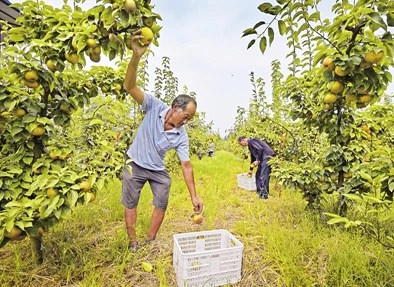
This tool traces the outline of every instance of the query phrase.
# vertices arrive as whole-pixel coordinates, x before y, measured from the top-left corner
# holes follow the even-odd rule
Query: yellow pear
[[[22,229],[21,229],[18,227],[14,226],[11,230],[11,231],[4,230],[4,236],[10,239],[12,239],[16,238],[22,234]]]
[[[65,54],[65,57],[67,61],[73,64],[77,64],[79,60],[79,58],[78,54],[74,53],[70,53],[72,54]]]
[[[336,66],[334,72],[335,70],[335,74],[337,74],[337,75],[342,77],[347,75],[348,73],[349,75],[350,69],[348,68],[347,67],[344,71],[340,66]]]
[[[140,40],[142,44],[147,45],[149,45],[153,40],[154,36],[153,32],[150,28],[145,26],[141,28],[141,36],[143,36],[143,39]]]
[[[324,98],[324,103],[328,104],[332,104],[336,102],[337,100],[337,96],[335,94],[331,93],[327,94]]]
[[[367,94],[368,95],[363,95],[359,97],[359,102],[366,104],[369,104],[371,102],[372,98],[372,96]]]
[[[145,272],[152,272],[153,270],[153,265],[149,263],[145,262],[143,262],[142,261],[141,266]]]
[[[374,50],[367,52],[364,57],[366,62],[371,63],[369,64],[374,64],[379,62],[383,59],[384,55],[384,53],[383,51],[379,51],[377,54]]]
[[[89,56],[89,57],[91,60],[92,61],[97,63],[98,62],[102,59],[101,58],[100,54],[95,54],[91,53]]]
[[[133,0],[126,0],[124,5],[124,9],[127,13],[132,14],[134,14],[137,10],[136,2]]]
[[[24,77],[27,81],[34,82],[38,80],[38,76],[36,72],[32,70],[28,70],[30,71],[25,72]]]
[[[96,46],[96,47],[90,50],[90,53],[98,55],[102,54],[101,53],[101,47],[100,46]]]
[[[57,191],[52,187],[50,187],[49,189],[48,187],[47,193],[47,197],[51,198],[52,197],[57,195]]]
[[[349,93],[347,93],[345,97],[347,102],[349,103],[357,100],[357,96],[353,94]]]
[[[25,79],[23,81],[25,86],[29,88],[35,89],[39,86],[39,82],[36,81],[32,82]]]
[[[47,66],[50,71],[54,72],[58,69],[57,68],[54,62],[50,59],[46,62],[46,64]]]
[[[326,71],[333,71],[335,67],[335,65],[332,58],[328,56],[323,60],[323,67],[324,67]]]
[[[89,181],[84,181],[80,183],[80,189],[84,191],[89,191],[91,187],[91,183],[90,185]]]
[[[338,94],[342,92],[344,88],[344,85],[339,81],[334,81],[333,85],[331,86],[330,91],[335,94]]]
[[[89,39],[87,40],[87,44],[91,49],[92,47],[92,49],[96,47],[96,43],[94,39]]]
[[[25,110],[21,108],[17,108],[14,112],[14,115],[19,118],[24,116],[26,113],[26,111]]]
[[[45,132],[45,128],[41,126],[39,126],[35,128],[31,131],[31,134],[34,136],[40,136],[44,134]]]
[[[154,21],[154,17],[144,17],[143,20],[143,24],[148,27],[151,28],[153,25]]]

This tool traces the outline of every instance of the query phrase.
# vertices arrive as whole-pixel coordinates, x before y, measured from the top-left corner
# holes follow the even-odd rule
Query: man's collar
[[[171,108],[169,107],[165,109],[159,114],[159,119],[160,117],[163,125],[163,129],[164,127],[165,119],[167,114]],[[182,127],[178,128],[174,127],[173,129],[165,131],[165,132],[170,133],[175,133],[180,134],[181,128]]]

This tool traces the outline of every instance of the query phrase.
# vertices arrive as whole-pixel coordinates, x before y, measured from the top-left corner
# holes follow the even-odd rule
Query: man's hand
[[[195,198],[192,198],[192,203],[194,207],[194,211],[198,214],[200,214],[203,210],[203,204],[197,197],[193,197]]]
[[[131,40],[131,48],[133,52],[134,55],[140,57],[143,55],[148,47],[148,45],[141,45],[143,44],[139,41],[144,38],[141,35],[141,30],[137,30],[133,36]]]
[[[252,165],[257,166],[258,166],[260,162],[258,161],[254,161],[252,164]]]

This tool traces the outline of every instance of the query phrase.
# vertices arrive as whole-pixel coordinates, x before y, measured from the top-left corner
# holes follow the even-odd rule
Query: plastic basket
[[[256,181],[255,176],[253,173],[252,177],[248,178],[247,173],[237,174],[237,179],[238,187],[251,191],[256,190]]]
[[[173,264],[177,280],[178,287],[195,287],[222,286],[226,284],[233,284],[239,282],[241,278],[243,244],[230,233],[226,230],[214,230],[180,234],[174,234],[174,241]]]

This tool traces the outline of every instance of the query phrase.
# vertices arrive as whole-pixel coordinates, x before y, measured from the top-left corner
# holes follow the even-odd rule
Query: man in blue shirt
[[[257,166],[256,179],[256,191],[258,194],[260,199],[268,199],[269,189],[269,180],[271,168],[268,162],[275,154],[268,144],[261,140],[257,138],[248,139],[248,137],[242,136],[237,139],[239,144],[244,147],[248,147],[251,154],[251,164],[249,174],[253,173],[252,172],[253,168]]]
[[[136,252],[139,248],[136,236],[137,207],[141,190],[145,183],[149,181],[154,197],[153,201],[154,209],[151,220],[151,225],[145,242],[154,241],[161,225],[167,208],[171,179],[165,169],[164,160],[166,152],[171,149],[175,149],[180,159],[183,174],[191,199],[195,213],[202,213],[203,205],[196,195],[193,171],[189,156],[189,145],[188,136],[183,126],[195,115],[197,104],[194,98],[187,95],[180,95],[176,97],[170,107],[155,97],[142,91],[137,85],[137,71],[140,59],[145,52],[148,46],[143,46],[140,41],[142,37],[139,31],[132,37],[132,45],[133,55],[127,69],[124,84],[125,89],[141,107],[145,111],[145,115],[132,144],[127,152],[127,159],[122,182],[122,203],[125,207],[125,217],[126,229],[130,240],[129,251]]]

